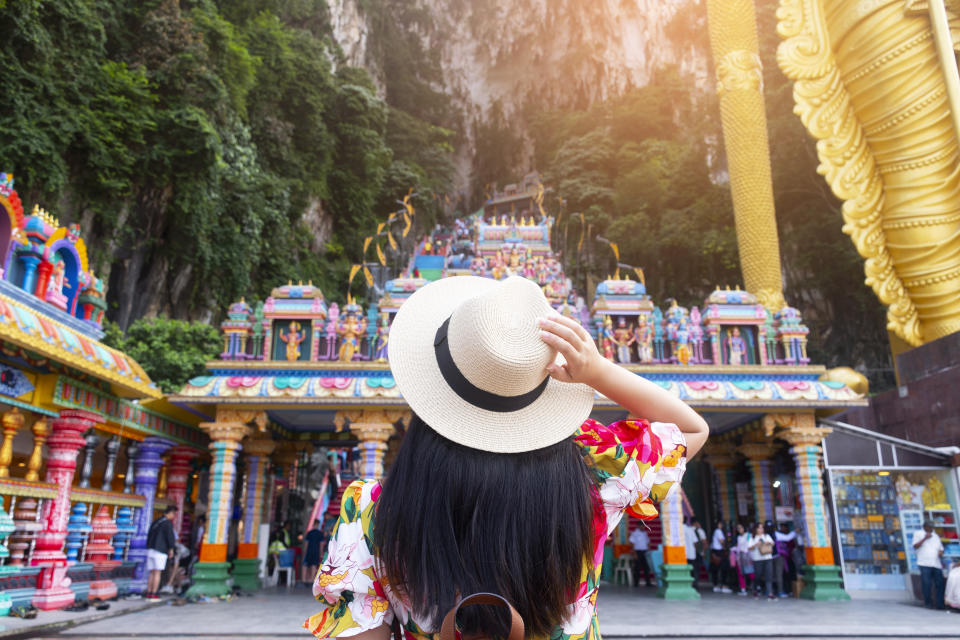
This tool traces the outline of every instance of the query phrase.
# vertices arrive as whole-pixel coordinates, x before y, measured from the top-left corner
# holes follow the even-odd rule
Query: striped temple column
[[[768,432],[776,431],[776,435],[790,444],[796,468],[797,493],[800,499],[804,541],[807,564],[803,567],[804,577],[804,587],[800,597],[815,600],[847,600],[850,596],[842,589],[840,569],[834,562],[834,553],[831,543],[830,522],[823,484],[822,455],[822,440],[833,430],[816,425],[815,415],[811,414],[777,414],[765,416],[764,423]]]
[[[237,557],[233,564],[234,583],[245,590],[257,590],[262,586],[259,578],[260,562],[258,558],[259,536],[266,487],[268,483],[267,470],[270,455],[277,445],[267,434],[263,436],[245,441],[243,446],[247,457],[246,482],[244,492],[242,541],[238,544]]]
[[[660,503],[660,516],[662,528],[662,543],[663,561],[660,586],[657,593],[658,597],[670,600],[693,600],[700,599],[700,595],[693,587],[690,565],[686,556],[683,523],[683,499],[680,487],[676,485]]]
[[[147,541],[149,530],[154,518],[154,504],[160,468],[164,465],[163,454],[173,446],[174,442],[155,436],[149,436],[142,441],[136,449],[136,455],[134,467],[134,493],[144,497],[146,503],[138,511],[135,517],[136,530],[129,542],[128,559],[137,563],[129,588],[132,593],[142,593],[146,591],[148,579],[148,573],[146,569]]]
[[[52,434],[47,441],[48,453],[45,482],[58,485],[57,497],[45,502],[41,519],[43,527],[36,538],[31,564],[41,568],[32,604],[43,611],[63,608],[73,603],[75,595],[66,576],[67,562],[63,547],[68,532],[66,527],[70,512],[70,495],[78,453],[85,443],[82,434],[104,420],[99,414],[81,410],[62,410],[57,418],[51,420]]]
[[[174,527],[178,540],[181,539],[183,520],[183,510],[187,489],[189,477],[192,472],[191,461],[199,455],[199,451],[185,445],[178,445],[169,451],[167,473],[167,497],[174,502],[178,510],[174,523]]]
[[[363,479],[381,479],[384,474],[384,458],[388,445],[388,441],[395,431],[394,425],[401,420],[409,421],[410,412],[395,410],[374,409],[376,410],[350,411],[338,413],[335,421],[339,431],[342,427],[344,418],[350,422],[349,429],[360,441],[360,447],[363,457],[361,472]]]
[[[739,451],[747,458],[747,464],[751,471],[755,510],[755,520],[762,523],[767,520],[773,520],[775,514],[770,475],[770,459],[773,455],[774,449],[772,444],[765,442],[746,442],[739,447]]]
[[[210,436],[210,448],[213,460],[210,471],[207,526],[199,560],[194,566],[193,583],[187,595],[219,596],[228,594],[230,589],[227,583],[230,565],[226,560],[228,533],[232,512],[234,484],[236,473],[236,457],[241,448],[241,441],[252,432],[251,427],[242,422],[212,422],[198,425]]]
[[[735,492],[734,469],[736,462],[734,455],[734,449],[731,443],[721,440],[715,440],[708,443],[706,460],[714,470],[718,496],[720,504],[721,518],[724,522],[731,523],[737,521],[737,504]]]

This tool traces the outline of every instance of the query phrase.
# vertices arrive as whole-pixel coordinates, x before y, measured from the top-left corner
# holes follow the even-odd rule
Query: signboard
[[[908,567],[908,571],[913,572],[917,570],[916,559],[916,551],[913,547],[912,542],[913,536],[916,531],[922,530],[923,518],[923,511],[918,509],[902,509],[900,513],[900,518],[904,539],[904,546]]]

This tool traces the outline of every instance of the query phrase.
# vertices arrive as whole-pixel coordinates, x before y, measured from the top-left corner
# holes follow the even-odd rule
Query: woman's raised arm
[[[565,364],[552,364],[547,369],[549,374],[560,381],[584,383],[635,415],[653,421],[674,423],[683,432],[687,441],[687,457],[691,458],[702,448],[708,436],[709,428],[705,420],[684,402],[657,385],[607,360],[600,355],[594,342],[589,333],[573,319],[556,314],[538,320],[541,331],[541,338],[564,356]]]

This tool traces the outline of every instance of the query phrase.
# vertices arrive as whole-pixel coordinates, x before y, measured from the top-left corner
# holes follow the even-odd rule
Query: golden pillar
[[[33,448],[27,464],[27,471],[25,479],[29,481],[38,481],[40,470],[43,464],[43,447],[46,440],[50,433],[49,425],[43,416],[33,423],[31,429],[34,437],[33,444]]]
[[[12,445],[15,434],[22,427],[24,420],[24,416],[20,412],[18,408],[14,407],[2,415],[2,444],[0,444],[0,477],[9,477],[9,467],[12,461]]]
[[[718,92],[742,273],[746,289],[757,296],[761,303],[772,311],[778,311],[786,305],[783,297],[778,235],[776,223],[763,92],[762,64],[760,59],[753,0],[707,0],[709,34],[716,71]]]

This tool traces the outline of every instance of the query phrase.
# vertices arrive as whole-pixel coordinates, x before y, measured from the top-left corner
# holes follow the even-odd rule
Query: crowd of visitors
[[[691,566],[695,587],[701,576],[708,576],[714,592],[767,598],[773,600],[790,596],[802,573],[803,560],[802,539],[784,522],[777,528],[772,521],[753,523],[748,526],[739,523],[731,530],[722,522],[718,522],[709,538],[696,518],[688,518],[684,525],[684,538],[686,555]],[[630,539],[639,557],[641,548],[649,558],[647,533],[638,534],[635,530]],[[634,570],[634,581],[638,584],[642,567],[638,565]]]

